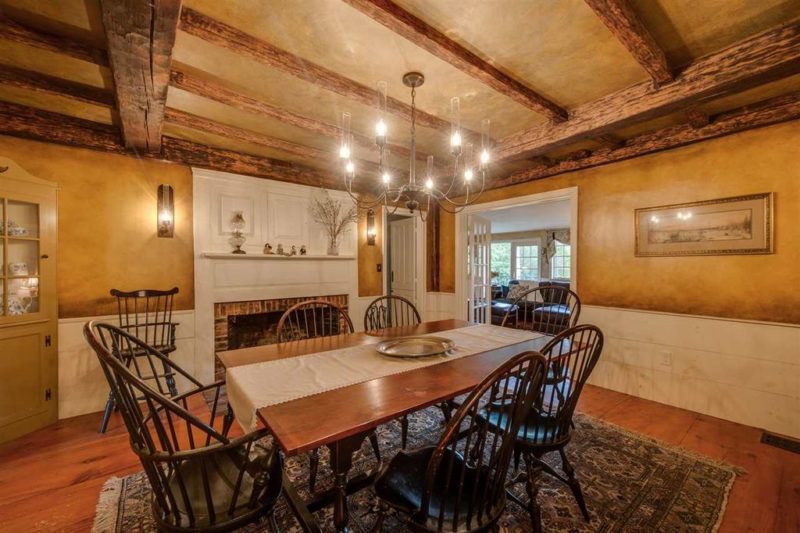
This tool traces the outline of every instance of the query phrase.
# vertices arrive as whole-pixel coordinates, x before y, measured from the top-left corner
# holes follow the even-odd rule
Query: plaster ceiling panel
[[[767,84],[736,94],[722,98],[703,104],[702,109],[711,114],[715,114],[736,109],[747,105],[751,105],[775,97],[790,93],[796,93],[800,91],[800,74]]]
[[[34,92],[0,84],[0,100],[26,106],[71,116],[105,124],[111,124],[116,121],[115,114],[111,109],[105,107],[91,105],[76,101],[70,98]]]
[[[89,43],[101,48],[105,48],[105,38],[101,8],[99,0],[0,0],[0,11],[11,18],[24,24],[52,34],[58,35]]]
[[[746,38],[800,16],[800,1],[794,0],[631,0],[635,10],[674,65],[685,65],[702,56],[717,51]]]
[[[497,0],[493,1],[477,0],[397,0],[401,6],[459,43],[513,76],[523,80],[528,86],[562,106],[573,107],[599,98],[648,78],[647,74],[585,3],[578,0],[542,1]]]
[[[114,86],[110,70],[103,67],[57,53],[5,40],[0,37],[0,64],[11,66],[97,87],[110,89]]]
[[[420,109],[445,119],[449,117],[449,101],[452,96],[462,97],[462,122],[468,127],[478,131],[482,117],[493,119],[495,137],[501,137],[542,121],[541,116],[493,90],[401,37],[342,2],[326,0],[308,0],[301,2],[242,0],[234,3],[211,0],[187,0],[185,5],[283,49],[369,87],[382,80],[389,83],[389,95],[405,102],[409,101],[408,89],[401,82],[402,75],[411,69],[421,71],[426,77],[426,84],[418,90],[417,101]],[[278,80],[269,90],[295,96],[308,105],[320,90],[315,87],[299,89],[296,83],[288,84],[282,83],[286,76],[276,76],[277,70],[267,69],[272,75],[260,76],[267,81]],[[253,72],[238,66],[228,65],[217,59],[206,71],[240,84],[248,84]],[[177,44],[180,60],[196,66],[197,55],[207,51],[192,50],[188,40],[182,36]],[[227,57],[216,53],[216,58]]]

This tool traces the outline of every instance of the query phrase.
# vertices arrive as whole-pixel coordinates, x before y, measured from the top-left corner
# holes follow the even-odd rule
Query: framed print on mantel
[[[635,256],[735,255],[740,254],[773,254],[774,243],[773,208],[773,193],[762,193],[743,196],[639,209],[635,209]]]

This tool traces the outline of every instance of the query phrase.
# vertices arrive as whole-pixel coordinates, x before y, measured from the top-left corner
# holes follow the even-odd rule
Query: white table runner
[[[537,333],[488,325],[475,325],[462,328],[432,333],[425,336],[442,336],[450,339],[457,345],[450,355],[419,359],[400,359],[383,356],[376,351],[374,343],[241,366],[227,370],[226,377],[228,399],[239,422],[246,431],[254,429],[257,424],[256,411],[261,408],[399,373],[405,372],[532,340],[543,335]]]

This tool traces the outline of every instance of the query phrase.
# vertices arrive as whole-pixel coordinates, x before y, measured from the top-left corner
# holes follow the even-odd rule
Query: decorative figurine
[[[283,246],[282,244],[278,244],[277,247],[277,254],[280,255],[285,255],[284,251]]]
[[[290,256],[294,256],[297,255],[297,250],[295,245],[292,245],[290,252]]]
[[[274,254],[272,246],[268,243],[266,243],[263,250],[263,254],[268,255],[274,255]]]
[[[305,245],[301,245],[300,251],[300,255],[303,256],[307,255],[307,250]]]

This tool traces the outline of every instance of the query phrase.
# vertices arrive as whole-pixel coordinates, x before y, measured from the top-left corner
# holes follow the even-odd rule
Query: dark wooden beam
[[[0,134],[8,135],[41,141],[120,154],[127,153],[122,143],[121,135],[116,127],[47,111],[5,102],[0,102]]]
[[[674,79],[673,73],[664,52],[641,21],[627,0],[585,0],[589,6],[609,29],[650,75],[657,85],[668,83]]]
[[[625,146],[615,149],[598,150],[577,158],[567,157],[548,167],[537,167],[517,172],[491,183],[490,188],[498,188],[552,176],[572,171],[608,164],[731,134],[751,129],[793,120],[800,119],[800,92],[767,100],[752,106],[748,106],[718,115],[707,126],[697,127],[687,124],[669,127],[653,132],[642,134],[627,140]]]
[[[162,124],[170,75],[172,54],[181,7],[181,0],[153,0],[146,2],[139,0],[101,0],[102,12],[124,141],[127,147],[138,151],[156,152],[160,150]]]
[[[324,163],[328,166],[333,167],[339,162],[337,153],[333,151],[327,151],[295,143],[260,133],[222,123],[203,117],[175,109],[167,108],[165,114],[165,122],[172,124],[205,132],[220,136],[274,149],[290,154]],[[378,165],[374,162],[361,159],[352,158],[358,169],[367,171],[373,174],[379,171]],[[394,170],[396,176],[398,171]]]
[[[264,64],[357,102],[370,106],[377,106],[379,98],[378,91],[348,78],[340,74],[302,58],[189,8],[185,8],[181,15],[181,30],[239,54],[250,57]],[[418,109],[416,115],[417,125],[449,132],[450,122]],[[390,96],[387,100],[387,110],[390,114],[411,121],[411,106]],[[476,138],[480,135],[468,132]]]
[[[173,71],[171,76],[172,86],[199,96],[248,112],[272,118],[281,122],[316,133],[322,136],[333,139],[340,139],[341,133],[339,127],[280,108],[250,97],[228,88],[222,84],[179,71]],[[375,138],[353,132],[354,141],[364,148],[375,149]],[[403,157],[410,157],[410,152],[409,148],[389,143],[387,147],[392,154]],[[418,151],[418,158],[423,162],[427,155]]]
[[[687,109],[685,113],[687,120],[692,127],[699,128],[706,126],[710,121],[710,117],[707,113],[700,109],[696,107],[692,106]]]
[[[89,104],[113,108],[115,103],[114,95],[108,90],[62,79],[35,72],[8,66],[0,66],[0,84],[11,86],[35,92],[66,97]]]
[[[565,120],[568,115],[567,111],[534,91],[523,83],[507,74],[466,48],[449,38],[443,33],[402,8],[390,0],[343,0],[348,4],[379,23],[469,75],[491,87],[498,92],[537,112],[557,121]]]
[[[165,136],[162,141],[162,157],[170,162],[180,163],[190,166],[248,175],[297,184],[335,189],[343,189],[342,180],[333,174],[290,162],[223,149],[215,148],[185,140]]]
[[[63,37],[47,33],[36,29],[30,28],[0,13],[0,33],[3,39],[65,55],[84,61],[102,66],[108,66],[109,64],[106,52],[83,43],[79,43]]]
[[[616,148],[621,146],[625,143],[624,139],[620,138],[613,134],[605,134],[597,136],[593,139],[602,145],[607,148]]]
[[[541,154],[577,141],[611,132],[615,129],[676,111],[705,100],[713,99],[800,72],[800,21],[795,20],[776,28],[766,31],[700,59],[685,69],[673,82],[656,90],[649,81],[638,84],[582,106],[572,111],[570,120],[562,123],[541,125],[529,130],[516,133],[501,140],[494,153],[496,160],[525,158]]]

